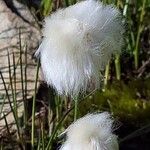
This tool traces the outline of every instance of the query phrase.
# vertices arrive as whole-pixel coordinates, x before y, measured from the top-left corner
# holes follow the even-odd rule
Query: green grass
[[[130,126],[134,126],[137,130],[123,137],[120,141],[124,141],[141,135],[149,132],[150,116],[150,79],[143,77],[145,79],[137,79],[138,77],[133,73],[129,76],[130,80],[128,83],[121,77],[125,74],[124,71],[125,59],[124,54],[120,56],[116,55],[109,63],[105,71],[104,87],[104,91],[93,91],[85,95],[78,97],[78,103],[74,103],[69,97],[61,97],[56,94],[53,89],[50,88],[42,93],[44,93],[43,100],[37,98],[37,85],[38,81],[39,61],[37,64],[37,72],[35,76],[35,85],[33,98],[27,100],[27,68],[28,70],[27,61],[27,56],[28,46],[21,41],[21,31],[19,31],[20,49],[20,56],[18,61],[16,63],[14,53],[12,64],[11,64],[9,53],[8,54],[9,78],[10,83],[7,88],[2,72],[0,72],[6,94],[3,97],[3,101],[1,105],[0,116],[4,119],[6,126],[6,140],[0,140],[0,149],[3,150],[8,148],[9,146],[14,145],[19,149],[29,149],[49,150],[53,149],[58,144],[63,143],[62,139],[58,138],[61,133],[65,130],[68,125],[79,117],[91,112],[108,111],[112,113],[116,117],[124,124]],[[127,30],[126,33],[126,46],[124,49],[125,52],[131,60],[131,64],[128,64],[130,69],[135,71],[138,70],[144,60],[140,53],[143,49],[141,41],[143,32],[149,25],[145,18],[150,18],[149,8],[150,9],[150,0],[137,0],[135,3],[130,0],[122,1],[124,0],[102,0],[108,4],[113,3],[121,10],[127,23],[126,26]],[[18,108],[16,86],[16,68],[20,65],[21,79],[22,97],[24,108],[24,112],[23,119],[18,117]],[[57,9],[54,2],[50,0],[42,0],[39,12],[42,17],[48,15],[53,11]],[[15,133],[12,133],[7,120],[7,115],[3,111],[3,107],[6,102],[6,98],[8,101],[14,118],[14,122],[17,127]],[[65,7],[77,2],[74,0],[66,0],[62,2],[64,8]],[[41,113],[38,104],[40,102],[40,107],[44,109]],[[27,111],[32,108],[32,115]],[[9,69],[11,65],[13,65],[13,70]],[[23,60],[25,60],[25,65],[23,64]],[[25,46],[25,51],[22,50]],[[11,100],[11,95],[12,97],[12,103]]]

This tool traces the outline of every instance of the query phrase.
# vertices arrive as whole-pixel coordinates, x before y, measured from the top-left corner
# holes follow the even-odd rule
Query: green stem
[[[109,77],[109,71],[110,67],[110,63],[109,61],[105,69],[105,73],[104,84],[104,90],[107,85]]]
[[[14,78],[13,76],[14,82],[14,90],[13,95],[14,103],[14,107],[17,119],[18,117],[18,112],[17,107],[17,103],[16,90],[16,67],[15,56],[13,52],[13,64]]]
[[[117,80],[120,80],[121,78],[121,73],[120,60],[120,55],[118,54],[116,55],[115,64],[116,76]]]
[[[136,70],[138,68],[139,64],[139,42],[141,33],[143,29],[143,25],[142,24],[144,17],[144,12],[146,1],[147,0],[143,0],[143,3],[140,17],[140,22],[137,35],[135,49],[134,48],[134,53],[132,54],[134,54],[135,68]]]
[[[74,121],[76,121],[78,117],[78,100],[77,96],[74,100]]]
[[[38,59],[38,62],[36,72],[35,84],[34,93],[32,107],[32,128],[31,137],[31,141],[32,149],[34,149],[34,137],[35,127],[34,129],[35,125],[35,104],[36,98],[37,84],[38,78],[39,66],[40,62]]]
[[[10,56],[9,52],[7,52],[7,53],[8,57],[8,62],[9,74],[9,78],[11,90],[11,93],[13,97],[13,102],[14,110],[17,120],[18,120],[17,108],[17,104],[15,94],[16,91],[14,91],[12,80],[12,78],[11,73],[12,75],[11,70]],[[16,123],[18,123],[17,121]],[[13,63],[13,65],[14,65],[14,64]]]

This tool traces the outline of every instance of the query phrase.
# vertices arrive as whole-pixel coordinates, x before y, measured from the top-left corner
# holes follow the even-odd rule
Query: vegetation
[[[1,79],[5,88],[6,94],[1,96],[3,99],[0,109],[0,118],[5,120],[6,129],[0,137],[0,150],[9,149],[22,149],[53,150],[58,148],[64,140],[60,135],[74,119],[76,112],[79,118],[80,117],[88,113],[98,111],[108,111],[112,113],[115,118],[117,118],[117,124],[120,128],[116,131],[120,138],[120,149],[124,150],[125,149],[137,149],[148,150],[150,146],[148,137],[150,137],[150,74],[148,70],[150,67],[150,10],[150,0],[103,0],[103,2],[108,4],[113,3],[121,10],[124,16],[124,21],[126,21],[126,44],[123,52],[121,56],[117,55],[112,60],[106,67],[104,75],[104,84],[101,91],[93,91],[84,95],[80,96],[78,106],[76,108],[70,97],[59,97],[52,88],[48,87],[42,82],[38,89],[37,85],[40,62],[37,62],[37,71],[35,77],[35,90],[32,98],[27,98],[27,91],[26,86],[27,76],[26,71],[28,68],[21,63],[23,59],[27,61],[27,47],[25,52],[23,52],[20,45],[20,65],[22,80],[22,95],[24,110],[23,117],[18,116],[18,111],[16,87],[16,64],[14,54],[12,64],[8,52],[8,66],[13,65],[13,73],[10,68],[9,71],[10,91],[6,86],[3,74],[0,70]],[[75,3],[76,3],[76,0],[66,0],[62,1],[42,0],[39,6],[29,5],[28,0],[24,0],[26,5],[30,6],[31,11],[32,9],[37,18],[40,28],[42,19],[60,7],[66,7]],[[12,131],[6,117],[6,115],[3,111],[3,106],[7,98],[14,118],[14,123],[16,126],[16,130]],[[11,102],[10,97],[12,97],[13,102]],[[21,46],[21,39],[20,44]]]

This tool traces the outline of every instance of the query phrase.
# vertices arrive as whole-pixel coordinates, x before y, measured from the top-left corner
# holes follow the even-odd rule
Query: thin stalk
[[[57,96],[55,97],[56,101],[56,119],[59,120],[59,96]]]
[[[26,125],[29,118],[28,109],[27,95],[27,44],[25,47],[25,62],[24,75],[24,86],[23,84],[24,88],[24,118],[25,120],[24,119],[25,123],[25,127],[26,129]]]
[[[25,85],[25,90],[24,88],[25,92],[25,98],[27,101],[27,62],[28,64],[27,59],[27,47],[26,45],[25,52],[25,66],[24,70],[25,74],[24,72]]]
[[[23,72],[23,68],[22,55],[22,46],[21,33],[21,29],[19,29],[19,43],[20,57],[19,56],[20,62],[20,66],[21,78],[21,82],[22,94],[24,109],[24,117],[25,129],[26,127],[27,117],[26,116],[27,112],[26,111],[25,99],[24,90],[24,80],[23,75],[24,77]]]
[[[41,142],[41,138],[39,137],[37,150],[41,150],[40,147]]]
[[[109,77],[109,72],[110,66],[110,62],[108,62],[107,66],[106,64],[105,72],[104,85],[104,90],[107,85]]]
[[[11,137],[11,133],[10,132],[9,127],[5,114],[3,113],[5,123],[9,137]]]
[[[116,76],[117,80],[120,80],[121,76],[121,67],[120,60],[120,56],[121,55],[117,54],[115,56],[115,64]],[[117,7],[119,8],[120,1],[118,0],[117,1]]]
[[[142,22],[143,24],[144,15],[145,11],[143,10],[145,10],[146,0],[143,0],[142,10],[141,11],[140,18],[140,22],[137,34],[136,42],[134,52],[133,51],[134,57],[135,69],[137,69],[139,65],[139,43],[141,32],[143,31],[143,27]]]
[[[14,76],[13,74],[14,84],[14,90],[13,94],[14,104],[14,109],[16,110],[15,114],[16,112],[16,116],[18,119],[18,114],[17,105],[16,92],[16,69],[15,56],[13,52],[13,68]]]
[[[129,4],[129,0],[126,0],[123,11],[123,16],[126,16],[127,14],[127,12]]]
[[[7,52],[8,57],[8,61],[9,75],[9,79],[10,83],[11,91],[13,97],[13,101],[14,111],[16,118],[17,121],[18,119],[17,107],[17,103],[15,93],[13,86],[12,78],[11,74],[11,70],[10,57],[9,52]],[[15,123],[18,124],[19,127],[18,121]]]
[[[77,96],[74,100],[74,121],[76,121],[78,117],[78,100]]]
[[[120,55],[118,54],[116,55],[115,64],[116,76],[117,80],[120,80],[121,78],[121,72],[120,59]]]
[[[27,94],[27,82],[28,84],[27,77],[27,45],[25,45],[25,60],[24,75],[24,99],[25,97],[24,102],[24,117],[25,115],[24,119],[25,123],[24,121],[25,131],[24,133],[27,135],[28,135],[28,131],[27,127],[28,125],[27,124],[29,117],[29,113],[28,109],[29,105],[28,107]],[[25,146],[27,150],[27,145],[25,142]]]
[[[35,84],[34,93],[32,107],[32,126],[31,139],[31,144],[33,150],[34,148],[34,141],[35,143],[34,139],[35,125],[35,104],[36,98],[37,86],[38,76],[39,70],[40,60],[38,60],[37,68],[36,71]]]

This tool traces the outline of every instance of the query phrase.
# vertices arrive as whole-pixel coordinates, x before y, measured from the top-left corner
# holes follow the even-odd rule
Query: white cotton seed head
[[[96,89],[100,87],[100,71],[103,70],[107,63],[110,59],[112,54],[120,53],[123,44],[124,38],[123,40],[124,27],[122,22],[122,18],[119,11],[111,5],[104,5],[100,2],[97,2],[93,0],[86,0],[64,9],[61,9],[57,11],[50,16],[46,18],[43,31],[43,40],[39,48],[35,54],[40,57],[41,61],[41,66],[43,71],[44,77],[47,83],[55,88],[59,94],[74,95],[78,95],[79,92],[86,91],[91,86]]]
[[[67,139],[60,149],[61,150],[119,150],[118,145],[117,137],[116,135],[112,133],[112,127],[113,121],[111,118],[109,113],[105,112],[104,113],[94,114],[90,114],[76,121],[75,123],[71,124],[67,130]]]

